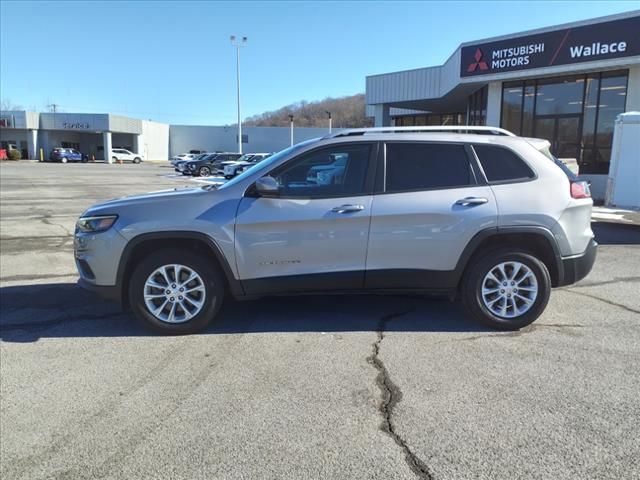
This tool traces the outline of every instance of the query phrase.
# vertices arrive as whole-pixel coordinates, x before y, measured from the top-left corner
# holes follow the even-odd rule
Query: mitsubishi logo
[[[488,66],[486,62],[481,60],[483,56],[483,51],[479,48],[477,48],[474,55],[475,62],[473,62],[468,66],[467,72],[473,72],[479,68],[481,70],[488,70]]]

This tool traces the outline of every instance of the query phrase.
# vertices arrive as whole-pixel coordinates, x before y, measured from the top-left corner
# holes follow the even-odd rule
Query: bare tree
[[[372,125],[372,120],[365,115],[365,102],[364,93],[351,96],[336,98],[327,98],[320,101],[310,102],[303,100],[274,111],[267,112],[250,117],[243,122],[248,126],[261,126],[284,127],[289,126],[289,115],[294,115],[296,127],[328,127],[328,117],[327,112],[331,112],[334,128],[343,128],[366,127]]]
[[[24,110],[23,106],[18,104],[14,104],[9,98],[2,98],[0,101],[0,110],[5,111],[7,111]]]

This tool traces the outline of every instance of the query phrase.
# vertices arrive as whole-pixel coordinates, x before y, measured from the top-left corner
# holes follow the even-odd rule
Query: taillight
[[[570,191],[572,198],[577,199],[587,198],[591,198],[591,195],[588,181],[571,181]]]

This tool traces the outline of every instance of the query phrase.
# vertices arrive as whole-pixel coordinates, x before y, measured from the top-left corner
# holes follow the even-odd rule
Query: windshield
[[[267,159],[257,164],[250,169],[245,171],[219,187],[220,190],[234,185],[240,182],[249,176],[254,174],[259,171],[263,171],[267,169],[272,165],[281,159],[313,143],[317,142],[320,138],[315,138],[297,144],[276,153]]]
[[[252,154],[245,154],[241,156],[236,160],[239,161],[247,161],[251,159],[254,155]]]

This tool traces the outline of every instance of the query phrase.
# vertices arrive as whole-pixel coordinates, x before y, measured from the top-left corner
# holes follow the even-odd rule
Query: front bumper
[[[595,262],[597,251],[597,242],[592,238],[587,248],[582,254],[574,256],[562,258],[563,274],[558,286],[564,286],[576,283],[587,276],[590,272]]]
[[[118,303],[122,308],[122,289],[118,286],[105,286],[97,285],[93,284],[82,278],[77,281],[79,286],[84,289],[92,292],[104,299]]]

